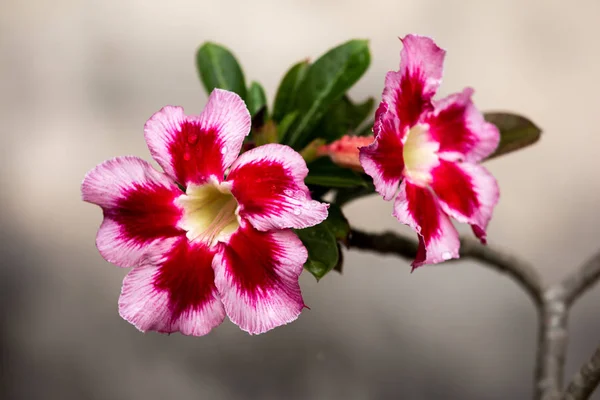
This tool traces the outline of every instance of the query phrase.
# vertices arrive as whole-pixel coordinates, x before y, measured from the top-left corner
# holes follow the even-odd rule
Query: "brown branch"
[[[568,340],[568,308],[565,302],[565,293],[562,287],[558,286],[544,290],[542,306],[539,310],[538,349],[537,348],[535,379],[535,399],[546,400],[560,400],[561,395]]]
[[[537,272],[529,263],[514,256],[481,244],[474,239],[461,238],[460,257],[478,260],[495,270],[507,274],[527,292],[535,304],[539,312],[539,330],[535,380],[536,384],[535,398],[543,400],[586,400],[600,383],[600,346],[592,357],[575,376],[563,394],[562,391],[568,339],[568,316],[571,305],[587,290],[600,280],[600,252],[590,259],[580,268],[561,282],[544,290]],[[353,228],[347,243],[349,248],[372,251],[383,254],[393,254],[409,260],[416,256],[418,243],[414,240],[403,237],[391,232],[376,234],[367,233]]]
[[[563,400],[581,400],[588,399],[596,388],[600,383],[600,347],[598,347],[589,361],[582,366],[580,370],[573,378],[571,382],[568,386],[563,397]]]
[[[521,260],[514,256],[504,253],[489,246],[482,245],[474,239],[462,238],[460,253],[461,257],[479,260],[490,267],[511,277],[528,293],[536,305],[540,305],[542,301],[542,289],[541,280],[535,270],[528,262]],[[415,258],[418,244],[416,240],[406,238],[391,232],[387,232],[379,234],[368,233],[352,228],[347,247],[372,251],[383,254],[393,254],[406,259]]]
[[[575,301],[600,280],[600,252],[589,259],[577,270],[562,281],[557,287],[561,291],[560,295],[563,299],[565,309],[568,309]],[[573,377],[566,390],[563,399],[570,400],[583,400],[588,399],[600,383],[600,347],[587,363],[583,365],[578,373]],[[566,326],[567,322],[565,316],[564,327],[566,337]],[[564,353],[561,358],[564,366]]]
[[[600,278],[600,251],[592,257],[578,270],[563,280],[561,285],[565,291],[565,300],[569,306],[586,291],[592,287]]]

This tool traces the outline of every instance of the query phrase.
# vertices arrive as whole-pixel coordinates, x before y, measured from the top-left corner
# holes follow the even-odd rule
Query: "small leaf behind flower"
[[[540,128],[535,125],[532,121],[522,116],[510,113],[492,112],[484,113],[485,120],[497,126],[500,132],[500,142],[498,147],[494,153],[486,159],[490,159],[508,153],[515,151],[533,144],[539,140],[542,132]]]
[[[314,275],[317,280],[321,279],[324,276],[330,271],[337,266],[339,258],[337,239],[325,221],[320,224],[315,226],[295,231],[307,249],[308,253],[308,259],[304,266],[310,273]]]
[[[238,94],[242,99],[246,99],[246,88],[244,76],[241,67],[232,53],[226,48],[216,43],[206,42],[198,50],[196,56],[196,64],[201,79],[208,94],[209,94],[216,88],[232,91]]]
[[[330,204],[328,211],[328,216],[325,222],[329,227],[330,230],[334,235],[336,239],[344,243],[346,243],[348,236],[350,233],[350,226],[348,221],[344,215],[340,207],[335,204]]]
[[[294,112],[287,114],[279,124],[277,128],[278,138],[278,139],[281,144],[282,140],[282,139],[298,117],[298,112]]]
[[[368,183],[357,173],[347,168],[343,168],[333,163],[329,157],[321,157],[308,164],[309,171],[308,175],[305,179],[306,184],[323,186],[333,188],[363,187],[368,186]]]
[[[352,40],[330,50],[313,63],[308,69],[304,78],[298,88],[294,109],[299,112],[299,118],[286,136],[284,143],[296,149],[302,148],[315,138],[308,134],[321,120],[332,105],[338,100],[354,85],[367,69],[370,63],[370,55],[367,40]]]
[[[277,90],[273,107],[272,119],[278,123],[282,121],[287,115],[293,111],[298,85],[303,79],[309,66],[308,61],[302,61],[292,66],[284,76]]]
[[[334,204],[330,204],[328,218],[319,225],[295,231],[306,247],[309,255],[308,259],[304,266],[318,280],[320,279],[333,269],[337,268],[341,270],[341,250],[338,241],[345,243],[350,232],[350,226],[341,209]]]
[[[268,114],[266,110],[267,102],[265,92],[262,86],[257,82],[253,81],[248,89],[246,102],[249,112],[253,118],[260,110],[264,109],[264,118],[266,118]]]
[[[354,104],[347,95],[345,95],[331,106],[323,119],[311,133],[310,137],[324,138],[329,143],[334,141],[351,132],[354,132],[359,125],[371,114],[374,104],[374,98],[369,98],[362,103]]]

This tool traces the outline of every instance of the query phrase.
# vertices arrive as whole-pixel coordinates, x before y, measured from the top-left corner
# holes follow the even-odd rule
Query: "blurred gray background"
[[[431,35],[448,51],[441,96],[473,85],[479,108],[513,110],[527,115],[545,130],[543,140],[532,148],[486,163],[501,184],[501,199],[487,235],[491,244],[512,250],[537,265],[547,283],[560,279],[600,247],[599,179],[600,4],[598,0],[561,1],[305,0],[206,1],[92,0],[0,0],[0,247],[1,251],[0,292],[1,399],[135,399],[527,399],[531,397],[536,330],[535,310],[527,297],[507,278],[471,262],[422,268],[410,275],[408,264],[395,258],[348,251],[343,275],[333,273],[318,283],[305,272],[300,282],[309,307],[295,323],[252,338],[227,322],[204,338],[140,333],[117,315],[117,300],[125,271],[103,261],[93,244],[102,211],[80,200],[80,183],[86,171],[112,156],[131,154],[150,159],[141,128],[148,117],[165,104],[183,105],[188,113],[199,113],[207,100],[194,69],[194,52],[201,42],[212,39],[233,49],[245,69],[247,79],[261,81],[272,99],[281,75],[297,60],[316,57],[331,47],[351,38],[370,38],[373,65],[351,93],[356,100],[380,95],[386,71],[398,68],[400,44],[397,38],[411,32]],[[595,288],[573,308],[567,370],[569,378],[587,358],[600,340],[600,287]],[[374,196],[348,205],[346,212],[355,226],[376,231],[391,229],[413,235],[391,217],[391,205]]]

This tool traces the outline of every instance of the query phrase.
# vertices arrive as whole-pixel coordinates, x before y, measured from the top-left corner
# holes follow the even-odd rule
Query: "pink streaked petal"
[[[440,143],[440,155],[450,160],[463,159],[470,162],[477,162],[492,154],[499,144],[500,135],[496,126],[485,121],[482,115],[474,105],[471,99],[473,92],[472,88],[466,88],[460,93],[451,95],[434,104],[435,110],[427,116],[426,121],[429,125],[432,137]]]
[[[441,83],[443,71],[443,64],[446,52],[442,49],[429,37],[412,34],[410,34],[401,39],[403,46],[400,56],[401,58],[400,67],[400,71],[412,76],[421,75],[424,79],[424,94],[427,96],[433,96]]]
[[[154,255],[146,258],[140,266],[136,267],[125,277],[119,304],[119,312],[122,317],[143,332],[156,331],[163,333],[179,332],[185,335],[201,336],[206,334],[224,321],[225,311],[214,283],[214,273],[212,267],[214,252],[200,244],[190,244],[184,237],[174,241],[169,251],[162,257]]]
[[[412,263],[413,269],[425,264],[436,264],[454,258],[458,258],[460,243],[458,233],[447,216],[440,207],[436,198],[430,189],[418,186],[404,180],[400,186],[400,190],[395,202],[393,214],[398,220],[416,230],[419,235],[419,248],[416,260]]]
[[[418,122],[423,113],[432,109],[431,100],[437,90],[441,81],[445,51],[438,47],[431,38],[415,35],[409,35],[402,39],[403,47],[401,54],[400,70],[396,72],[389,72],[386,77],[382,101],[389,105],[389,111],[397,120],[401,134]]]
[[[493,209],[499,200],[499,187],[494,177],[483,166],[467,163],[455,163],[441,160],[440,165],[432,170],[433,181],[431,185],[437,196],[443,210],[449,215],[461,222],[471,224],[476,235],[481,241],[485,243],[485,231],[493,213]]]
[[[213,262],[216,276],[216,283],[229,318],[243,330],[251,334],[259,334],[297,319],[304,305],[298,280],[307,257],[307,251],[296,235],[290,230],[263,232],[257,231],[249,224],[239,229],[231,238],[228,244],[220,244],[221,247]]]
[[[239,154],[244,139],[250,130],[250,115],[243,100],[235,93],[215,88],[211,94],[203,111],[199,117],[186,116],[181,107],[166,106],[151,117],[144,126],[145,138],[152,155],[165,171],[181,184],[186,186],[190,183],[201,184],[213,176],[221,181],[225,171],[233,162]]]
[[[368,146],[360,148],[359,160],[366,174],[372,177],[376,190],[386,200],[391,200],[396,192],[401,179],[404,168],[403,151],[403,144],[391,119],[380,120],[376,125],[375,138],[373,143]]]
[[[315,225],[327,218],[328,212],[328,205],[311,199],[310,193],[304,181],[308,171],[305,161],[300,155],[290,147],[278,144],[267,144],[245,152],[235,161],[227,178],[232,184],[232,193],[239,204],[239,216],[247,220],[257,229],[263,231],[274,229],[293,228],[300,229]]]
[[[83,200],[100,206],[104,213],[104,220],[97,234],[96,243],[100,253],[107,261],[123,267],[129,267],[137,265],[144,254],[149,251],[161,253],[168,246],[167,239],[184,234],[176,226],[181,217],[181,211],[173,202],[182,192],[169,177],[157,171],[148,163],[136,157],[127,156],[111,159],[97,166],[86,175],[82,184],[82,194]]]

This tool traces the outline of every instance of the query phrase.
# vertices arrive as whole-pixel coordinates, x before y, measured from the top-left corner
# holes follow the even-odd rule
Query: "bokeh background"
[[[193,53],[203,41],[213,40],[233,48],[249,79],[262,81],[271,99],[282,75],[293,62],[306,57],[314,59],[329,48],[351,38],[370,38],[373,65],[350,93],[358,100],[381,93],[385,72],[398,68],[399,37],[411,32],[432,35],[448,52],[441,96],[473,85],[480,109],[517,111],[531,118],[546,131],[536,146],[485,164],[500,181],[502,196],[489,230],[489,241],[534,262],[548,283],[562,278],[600,247],[599,117],[600,3],[596,0],[561,1],[307,0],[284,1],[1,0],[0,11],[0,343],[2,355],[0,398],[13,400],[148,399],[527,399],[531,397],[536,334],[536,314],[527,297],[507,278],[469,261],[420,269],[411,275],[405,260],[349,251],[342,276],[334,272],[318,283],[306,272],[300,280],[308,306],[297,322],[253,338],[226,322],[205,338],[143,334],[117,316],[117,300],[125,271],[104,262],[94,247],[95,233],[101,221],[101,210],[80,200],[80,183],[86,171],[109,157],[131,154],[149,158],[141,130],[146,119],[165,104],[183,105],[188,113],[199,113],[207,99],[196,75]],[[570,377],[600,343],[599,286],[574,306],[566,374]],[[391,229],[411,235],[391,217],[391,205],[374,196],[348,205],[345,209],[353,225],[376,231]]]

